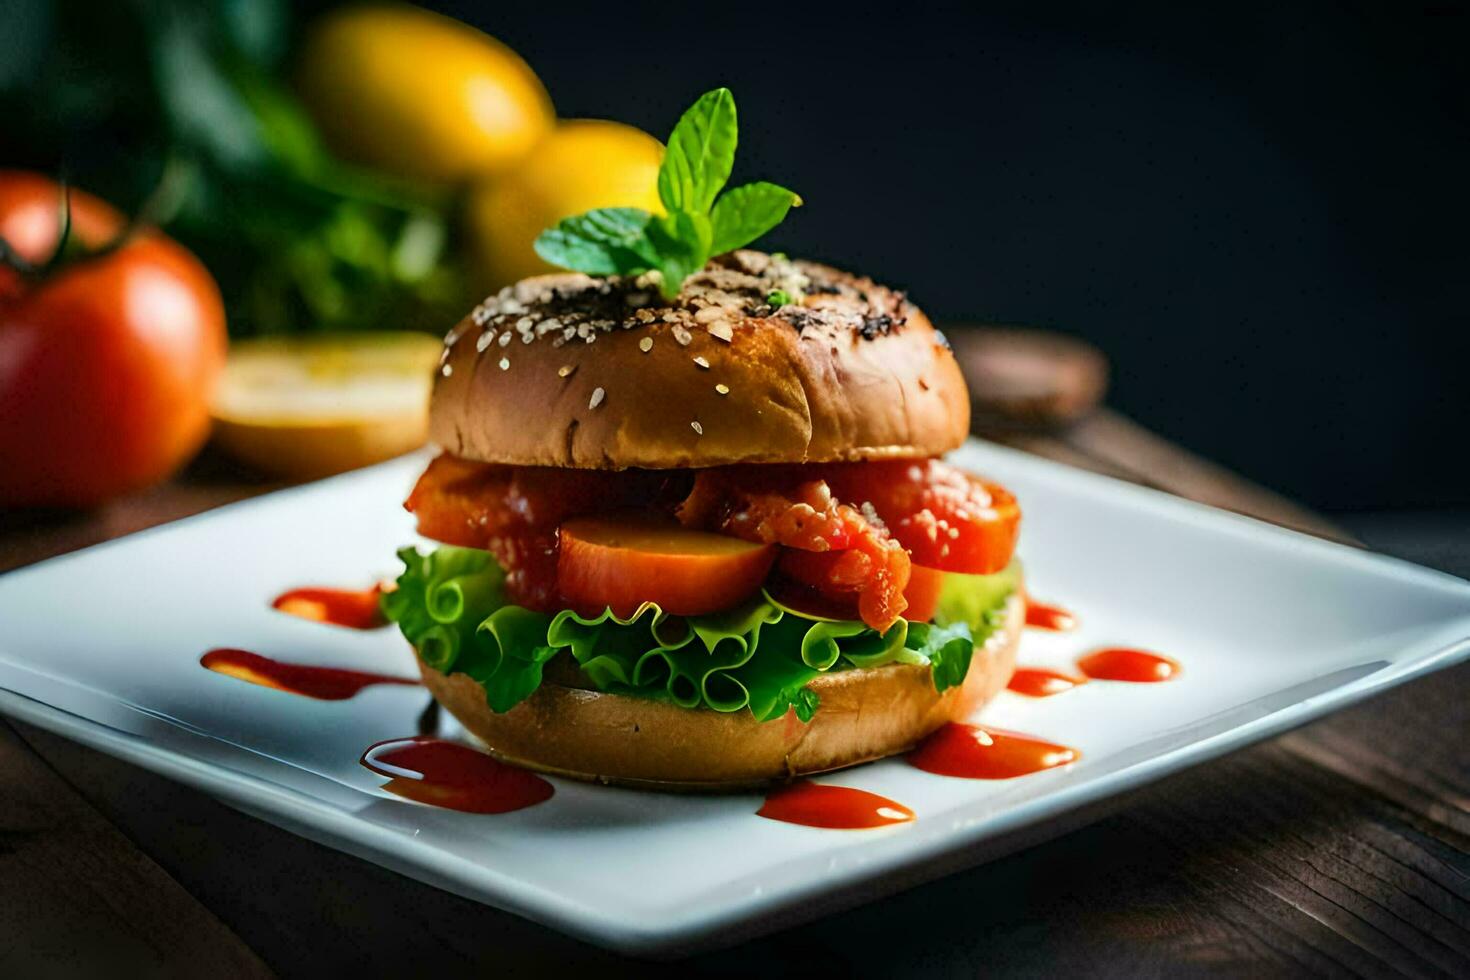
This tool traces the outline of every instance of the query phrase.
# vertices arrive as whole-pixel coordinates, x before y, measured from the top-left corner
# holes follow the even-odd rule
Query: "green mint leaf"
[[[735,103],[731,91],[722,87],[706,93],[683,114],[670,136],[657,184],[661,201],[669,212],[683,211],[703,215],[708,214],[718,194],[730,177],[736,149],[738,129]]]
[[[534,243],[535,252],[548,263],[592,275],[635,274],[656,266],[658,255],[645,232],[652,219],[648,212],[634,208],[603,208],[562,220],[556,227],[542,232]]]
[[[731,174],[738,138],[735,102],[728,89],[720,88],[706,93],[683,114],[671,135],[657,181],[660,198],[668,214],[657,218],[635,208],[600,209],[570,218],[543,232],[534,243],[537,254],[551,264],[593,275],[629,275],[657,269],[661,275],[660,291],[667,300],[677,298],[687,277],[702,269],[711,256],[745,246],[778,224],[801,199],[790,190],[767,182],[752,183],[721,194]]]
[[[801,198],[790,190],[768,182],[755,182],[735,188],[722,195],[714,205],[711,215],[713,238],[711,254],[719,255],[747,245],[780,223],[791,208],[801,204]]]
[[[686,278],[703,268],[709,257],[712,234],[710,219],[704,215],[675,211],[666,216],[654,219],[648,224],[647,235],[658,255],[657,267],[663,276],[659,287],[664,297],[671,300],[677,297]]]

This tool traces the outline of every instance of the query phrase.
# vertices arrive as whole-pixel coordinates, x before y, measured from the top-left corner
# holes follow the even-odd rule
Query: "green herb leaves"
[[[783,221],[791,208],[801,204],[800,197],[778,185],[766,182],[756,182],[735,188],[723,195],[715,204],[710,217],[713,233],[712,254],[722,254],[750,243]]]
[[[680,211],[708,215],[719,192],[728,180],[731,172],[738,140],[738,122],[733,96],[728,89],[720,88],[704,94],[683,115],[670,136],[664,161],[658,176],[659,198],[670,214]]]
[[[614,275],[642,264],[646,269],[657,264],[657,256],[645,232],[650,219],[648,212],[635,208],[603,208],[562,220],[556,227],[542,232],[534,245],[539,255],[556,264],[592,275]]]
[[[791,207],[802,204],[798,195],[776,184],[756,181],[721,194],[732,170],[738,138],[736,107],[729,89],[720,88],[704,94],[681,118],[671,134],[658,178],[658,194],[667,214],[656,216],[636,208],[604,208],[574,216],[543,232],[534,243],[537,254],[552,264],[591,275],[636,275],[655,270],[661,275],[660,288],[665,298],[676,298],[685,279],[703,267],[710,257],[747,245],[783,221]]]

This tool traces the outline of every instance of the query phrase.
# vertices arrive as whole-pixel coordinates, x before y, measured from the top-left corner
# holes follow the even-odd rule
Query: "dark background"
[[[1111,403],[1165,436],[1316,506],[1337,511],[1469,503],[1470,244],[1470,14],[1462,4],[1221,6],[1208,12],[1190,4],[924,8],[910,3],[792,9],[783,4],[573,5],[433,2],[512,45],[539,71],[562,115],[621,118],[661,137],[699,92],[722,83],[735,91],[743,121],[736,179],[772,178],[803,194],[807,204],[765,241],[769,247],[829,260],[904,287],[938,320],[1042,325],[1084,336],[1105,350],[1115,365]]]
[[[1470,0],[1432,4],[1139,4],[881,5],[496,3],[432,0],[428,5],[476,25],[515,48],[543,78],[561,115],[620,118],[662,137],[696,95],[721,83],[735,90],[744,125],[735,181],[770,178],[801,192],[807,203],[762,244],[853,268],[903,288],[944,324],[1032,324],[1083,336],[1113,360],[1112,405],[1168,438],[1323,510],[1377,512],[1432,508],[1451,527],[1470,528],[1470,382]],[[128,158],[118,151],[141,129],[137,107],[108,88],[81,88],[57,56],[36,100],[43,116],[79,99],[94,116],[116,100],[116,117],[95,133],[68,125],[47,144],[0,112],[0,161],[65,172],[106,195]],[[147,79],[147,40],[128,11],[172,8],[168,0],[112,4],[0,0],[0,13],[51,10],[69,31],[110,40],[80,47],[75,64]],[[340,0],[302,0],[295,11],[300,22]],[[0,58],[0,77],[33,71],[10,60]],[[160,154],[156,146],[142,156],[151,172]]]

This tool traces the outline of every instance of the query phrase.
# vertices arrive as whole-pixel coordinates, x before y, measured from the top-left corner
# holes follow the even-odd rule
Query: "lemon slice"
[[[429,393],[442,344],[435,338],[415,333],[387,332],[338,335],[322,338],[270,338],[235,342],[231,347],[226,368],[213,403],[214,440],[229,453],[263,472],[293,479],[312,479],[375,463],[417,448],[427,442]]]

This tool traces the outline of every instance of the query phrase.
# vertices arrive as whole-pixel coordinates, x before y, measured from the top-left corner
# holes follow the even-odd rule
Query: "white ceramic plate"
[[[1284,729],[1466,656],[1470,646],[1470,583],[991,446],[972,442],[954,458],[1011,486],[1026,511],[1021,545],[1033,596],[1063,603],[1082,617],[1082,629],[1065,635],[1027,631],[1020,656],[1024,664],[1062,667],[1092,647],[1117,644],[1154,648],[1182,662],[1182,676],[1164,684],[1093,683],[1045,700],[1004,693],[979,715],[983,721],[1077,747],[1083,758],[1070,766],[1004,782],[940,778],[893,759],[825,778],[897,799],[918,813],[913,823],[871,831],[818,830],[757,818],[760,796],[695,797],[650,794],[557,781],[553,800],[519,812],[487,817],[425,807],[387,794],[357,759],[370,742],[413,734],[426,695],[415,687],[374,687],[345,702],[313,701],[212,673],[198,666],[202,650],[240,646],[281,659],[413,676],[411,654],[395,631],[357,632],[303,621],[268,609],[269,599],[295,584],[362,585],[396,573],[395,547],[415,539],[400,503],[424,462],[415,457],[226,508],[0,577],[0,709],[189,784],[285,827],[426,881],[611,947],[645,953],[682,951],[776,928],[961,867],[1062,827],[1062,815]]]

